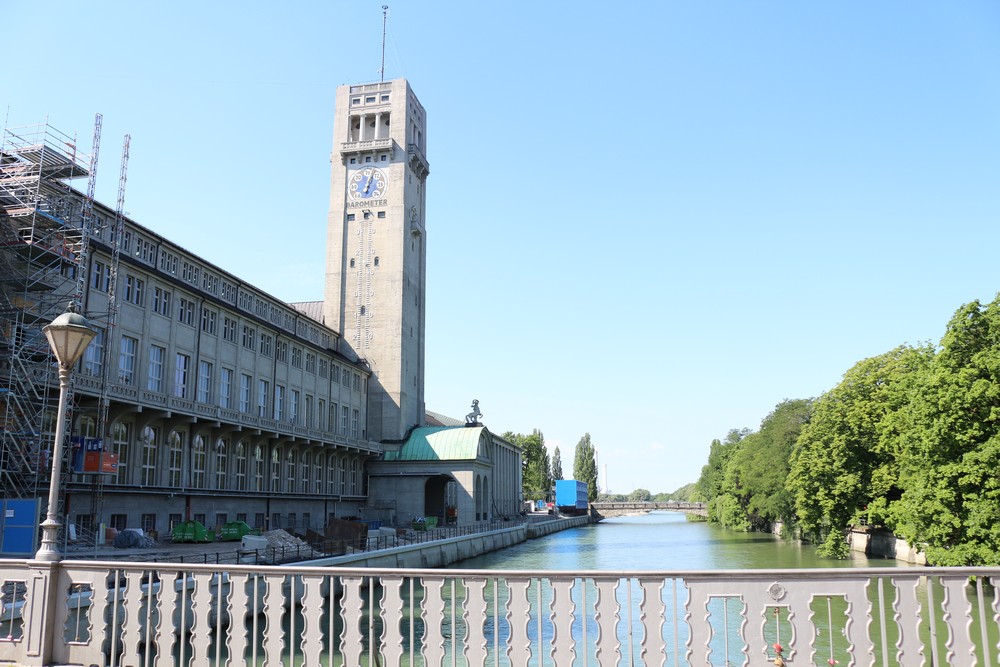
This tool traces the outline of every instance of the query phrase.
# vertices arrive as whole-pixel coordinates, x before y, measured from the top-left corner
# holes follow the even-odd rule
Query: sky
[[[601,490],[669,492],[698,479],[712,440],[735,428],[755,428],[782,400],[816,397],[833,388],[854,363],[906,343],[938,342],[951,315],[964,303],[995,299],[1000,280],[1000,4],[990,1],[799,2],[795,1],[476,2],[389,0],[384,77],[407,77],[428,116],[426,400],[428,409],[461,418],[478,398],[484,422],[494,433],[542,431],[550,453],[559,448],[566,478],[571,476],[574,448],[586,432],[597,449]],[[104,118],[96,190],[99,201],[116,206],[123,136],[131,136],[124,209],[134,220],[284,301],[322,300],[335,89],[339,85],[379,81],[382,64],[382,1],[137,3],[0,0],[8,53],[0,80],[0,108],[6,128],[46,122],[89,147],[96,112]]]

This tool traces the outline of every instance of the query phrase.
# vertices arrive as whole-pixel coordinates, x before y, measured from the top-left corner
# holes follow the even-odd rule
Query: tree
[[[726,515],[739,529],[767,530],[776,522],[792,517],[792,496],[785,488],[790,454],[803,427],[809,420],[812,408],[809,400],[784,400],[762,421],[760,430],[743,438],[726,464],[723,485],[723,492],[737,502],[727,505]]]
[[[1000,561],[1000,483],[997,472],[1000,467],[1000,296],[986,306],[977,301],[961,306],[949,322],[938,352],[904,412],[903,446],[900,455],[900,485],[904,489],[901,499],[889,509],[895,533],[913,544],[925,544],[928,561],[935,565],[997,565]]]
[[[594,448],[591,442],[590,434],[586,433],[577,444],[575,452],[573,472],[574,480],[586,482],[588,490],[588,500],[593,503],[598,496],[597,479],[597,467]]]
[[[553,451],[552,462],[551,466],[552,470],[552,476],[553,480],[560,480],[564,479],[563,475],[560,450],[558,446]]]
[[[906,429],[899,413],[908,403],[933,355],[929,347],[901,346],[884,354],[860,361],[848,371],[838,385],[816,400],[811,421],[804,429],[792,453],[786,488],[792,496],[799,523],[805,533],[821,543],[819,554],[834,557],[845,557],[849,554],[843,532],[864,515],[872,525],[884,523],[890,504],[900,498],[898,459],[901,431]]]
[[[632,502],[650,502],[653,498],[651,492],[646,489],[638,488],[631,492],[628,497],[628,500]]]
[[[548,454],[544,444],[544,436],[540,430],[534,429],[531,435],[514,434],[509,432],[503,435],[504,439],[521,447],[523,452],[523,459],[522,490],[525,500],[544,500],[550,493],[552,486],[552,479]]]
[[[720,523],[720,513],[716,511],[719,506],[719,502],[715,502],[723,493],[723,485],[725,480],[726,468],[730,459],[738,448],[741,440],[751,433],[750,429],[731,429],[727,435],[725,441],[713,440],[710,447],[708,462],[702,469],[702,473],[695,485],[695,494],[701,502],[706,502],[708,506],[708,516],[710,521]]]

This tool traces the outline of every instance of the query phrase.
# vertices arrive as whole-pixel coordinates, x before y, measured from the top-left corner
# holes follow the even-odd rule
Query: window
[[[207,404],[211,402],[211,385],[213,365],[209,362],[205,361],[199,361],[199,371],[197,387],[197,401]]]
[[[196,489],[201,489],[205,487],[205,480],[206,462],[207,456],[203,438],[199,436],[195,438],[192,448],[191,463],[191,486]]]
[[[201,328],[203,332],[213,335],[216,335],[216,327],[217,313],[211,309],[203,308],[201,322]]]
[[[240,397],[240,412],[245,413],[250,413],[252,379],[250,375],[246,374],[241,374]]]
[[[113,528],[119,532],[125,530],[127,527],[127,514],[116,514],[112,513],[110,518],[109,527]]]
[[[153,312],[165,316],[169,317],[171,313],[171,292],[160,287],[154,287],[153,298]]]
[[[164,371],[164,367],[166,348],[154,345],[150,345],[149,358],[147,384],[147,390],[155,392],[163,392]]]
[[[289,451],[286,456],[286,473],[287,485],[285,489],[288,492],[296,492],[295,459],[294,452]]]
[[[289,413],[289,421],[293,424],[298,424],[298,418],[300,395],[300,390],[291,390],[291,401]]]
[[[353,376],[353,390],[357,391],[360,387],[360,376],[358,373],[354,373]]]
[[[236,287],[224,280],[221,283],[221,295],[224,300],[229,303],[234,303],[236,299]]]
[[[315,493],[322,493],[323,485],[323,469],[322,460],[323,458],[321,454],[317,453],[314,458],[313,478],[315,485]]]
[[[275,385],[274,412],[274,419],[279,421],[283,419],[284,403],[284,397],[285,387],[281,385]]]
[[[247,456],[245,444],[239,443],[236,449],[236,465],[235,472],[236,490],[246,490],[247,486]]]
[[[315,354],[309,353],[307,352],[305,355],[305,368],[306,372],[316,374],[316,363],[317,359]]]
[[[215,488],[219,490],[224,490],[228,488],[227,481],[228,477],[227,473],[228,445],[226,441],[222,439],[218,439],[215,446],[215,478],[216,476]]]
[[[302,348],[292,347],[291,356],[291,366],[295,368],[302,368]]]
[[[120,422],[115,422],[112,431],[112,452],[117,454],[117,471],[114,478],[109,479],[110,483],[119,484],[125,484],[129,483],[129,451],[131,436],[132,424]]]
[[[334,383],[340,383],[340,371],[341,371],[340,367],[336,365],[331,365],[331,381]]]
[[[89,346],[85,350],[83,358],[83,372],[88,375],[100,377],[103,370],[104,335],[104,330],[98,330],[96,335]]]
[[[258,417],[267,417],[268,411],[269,383],[268,381],[262,379],[258,381]]]
[[[110,266],[102,262],[95,261],[93,265],[93,270],[91,278],[91,288],[97,291],[106,292],[109,290],[110,280]]]
[[[347,369],[343,369],[341,377],[343,386],[350,387],[351,377],[351,373]]]
[[[228,521],[228,513],[216,513],[215,520],[215,525],[217,529],[223,527]]]
[[[263,451],[261,446],[257,445],[254,450],[253,465],[254,463],[254,490],[259,491],[264,491],[264,468],[265,462],[263,458]]]
[[[276,345],[276,357],[277,361],[287,363],[288,359],[288,346],[287,342],[279,341]]]
[[[236,339],[236,328],[237,324],[235,320],[228,317],[224,317],[223,338],[228,341],[235,343]]]
[[[197,284],[199,275],[199,268],[195,265],[184,260],[183,265],[182,276],[185,281],[193,284]]]
[[[126,385],[132,385],[134,381],[136,357],[138,343],[138,339],[122,335],[121,342],[119,360],[119,382]]]
[[[348,433],[348,428],[349,406],[342,406],[341,419],[341,434],[346,436]]]
[[[126,301],[135,305],[140,306],[144,306],[144,281],[130,274],[126,274],[124,296]]]
[[[336,490],[337,458],[335,454],[329,454],[328,459],[326,482],[327,494],[334,494]]]
[[[303,452],[300,456],[300,472],[299,476],[300,492],[309,492],[310,488],[310,476],[312,472],[311,457],[309,452]]]
[[[202,289],[207,292],[214,294],[218,292],[220,281],[219,277],[211,274],[207,272],[203,272],[202,285]]]
[[[318,420],[318,427],[321,431],[325,429],[326,421],[325,423],[326,415],[326,404],[323,399],[319,399],[318,404],[317,414]],[[308,408],[308,398],[307,400],[307,410]]]
[[[183,445],[184,439],[182,434],[177,431],[171,432],[168,454],[167,486],[178,489],[181,485],[181,478],[183,455]]]
[[[354,408],[352,415],[352,424],[351,437],[355,438],[359,438],[359,410]]]
[[[347,214],[347,221],[355,221],[355,215],[354,213],[351,213]]]
[[[262,333],[260,337],[260,354],[267,357],[272,357],[273,343],[273,337],[270,335]]]
[[[153,243],[143,238],[139,237],[136,243],[136,255],[144,262],[148,264],[154,264],[156,258],[155,255],[155,247]]]
[[[304,427],[312,429],[314,425],[313,407],[314,399],[312,395],[306,395],[305,400]]]
[[[143,432],[142,438],[141,481],[141,486],[152,486],[156,485],[157,438],[158,433],[157,429],[150,427],[146,427]]]
[[[172,532],[176,526],[180,524],[183,519],[182,514],[178,513],[170,513],[168,516],[168,531]]]
[[[177,353],[175,361],[174,396],[180,398],[185,398],[187,393],[190,365],[190,356],[185,354]]]
[[[337,430],[338,410],[338,404],[332,401],[329,408],[328,427],[332,434],[336,434]]]
[[[355,263],[356,265],[355,258],[351,258],[349,262],[349,268],[355,268]]]
[[[320,378],[327,378],[329,375],[329,361],[326,359],[320,358],[318,364],[318,370]]]
[[[178,321],[189,326],[194,326],[195,303],[189,299],[181,298],[180,297],[179,302]]]
[[[155,534],[156,530],[156,513],[145,513],[141,515],[140,527],[145,534]]]
[[[233,370],[224,368],[220,369],[220,386],[219,384],[220,394],[219,404],[221,408],[232,409],[232,398],[231,394],[232,390]]]
[[[159,262],[159,269],[165,272],[176,275],[177,271],[178,260],[177,256],[161,248]]]
[[[382,219],[384,219],[386,216],[386,212],[384,211],[378,211],[377,214],[377,218]]]
[[[242,329],[242,346],[251,350],[255,349],[256,332],[255,328],[244,325]]]

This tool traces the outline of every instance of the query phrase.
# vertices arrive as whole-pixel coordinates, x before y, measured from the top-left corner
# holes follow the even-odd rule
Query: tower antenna
[[[383,22],[382,45],[380,75],[380,82],[384,81],[385,65],[385,53],[386,29],[388,5],[382,5],[383,15]]]

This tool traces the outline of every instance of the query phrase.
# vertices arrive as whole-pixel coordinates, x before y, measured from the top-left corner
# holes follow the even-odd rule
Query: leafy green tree
[[[521,447],[523,452],[522,467],[522,487],[523,495],[526,500],[545,500],[552,489],[552,481],[549,458],[544,442],[544,436],[540,430],[534,429],[531,435],[515,434],[509,431],[502,436],[508,441]]]
[[[577,444],[575,451],[573,473],[575,480],[585,482],[588,489],[588,500],[593,503],[598,496],[597,477],[597,468],[595,451],[591,441],[590,433],[586,433]]]
[[[773,523],[792,517],[792,495],[784,488],[789,466],[789,457],[804,426],[809,420],[812,409],[810,400],[784,400],[762,421],[760,430],[743,438],[726,464],[723,486],[724,495],[736,500],[743,515],[737,517],[734,509],[727,504],[727,514],[739,528],[748,527],[754,530],[768,530]]]
[[[730,429],[724,441],[715,440],[711,443],[708,462],[702,469],[701,475],[696,484],[696,493],[702,500],[708,504],[708,515],[710,521],[720,523],[720,513],[716,510],[721,506],[714,500],[723,494],[723,488],[728,462],[740,446],[740,442],[751,433],[750,429]]]
[[[628,496],[628,500],[632,502],[647,502],[652,501],[652,494],[646,489],[639,488],[632,491]]]
[[[804,532],[820,543],[819,554],[832,557],[846,557],[849,551],[843,532],[864,515],[874,526],[883,523],[890,504],[900,498],[898,459],[901,430],[907,428],[899,411],[904,408],[933,356],[930,347],[901,346],[884,354],[860,361],[848,371],[838,385],[816,400],[811,421],[805,427],[793,452],[786,487],[793,498],[798,521]]]
[[[552,476],[553,480],[564,480],[562,468],[561,455],[558,445],[554,450],[552,458],[552,462],[551,466],[552,470]]]
[[[1000,565],[1000,427],[1000,296],[985,306],[977,301],[961,306],[950,321],[925,379],[916,391],[905,413],[909,428],[903,432],[903,446],[900,458],[900,484],[904,490],[899,501],[890,508],[894,532],[912,544],[925,544],[928,561],[936,565]]]

